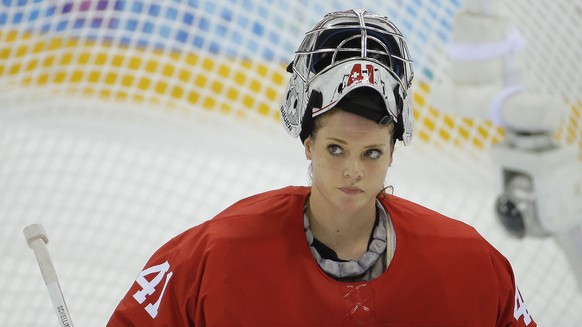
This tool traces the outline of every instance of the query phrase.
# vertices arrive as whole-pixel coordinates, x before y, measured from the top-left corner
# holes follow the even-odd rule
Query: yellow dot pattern
[[[205,109],[238,118],[246,118],[250,113],[279,121],[279,102],[287,80],[287,74],[281,65],[214,57],[195,53],[182,53],[137,49],[79,40],[28,34],[17,31],[0,30],[0,80],[25,87],[30,86],[51,87],[59,91],[72,92],[89,96],[98,96],[113,101],[163,104],[170,114],[177,108],[188,110]],[[415,139],[425,142],[443,143],[460,147],[470,146],[479,149],[503,139],[503,131],[489,122],[477,121],[441,112],[426,102],[431,87],[426,81],[416,81],[413,97],[415,125]],[[571,104],[571,111],[558,137],[569,143],[578,143],[582,149],[581,123],[582,111],[582,100]]]

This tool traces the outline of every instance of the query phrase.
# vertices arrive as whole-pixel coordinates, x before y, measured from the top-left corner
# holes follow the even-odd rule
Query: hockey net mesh
[[[129,1],[51,1],[3,0],[0,4],[0,230],[3,263],[0,267],[0,325],[41,326],[55,316],[33,258],[21,235],[22,227],[32,223],[43,223],[49,234],[49,245],[74,322],[81,326],[102,326],[152,252],[174,235],[209,218],[243,196],[286,185],[308,183],[307,166],[299,141],[287,137],[278,120],[279,101],[288,77],[284,69],[306,30],[327,12],[346,8],[342,1]],[[496,172],[488,152],[490,145],[505,138],[502,131],[486,120],[475,120],[446,113],[427,102],[434,81],[447,79],[444,45],[450,38],[454,13],[464,5],[458,0],[440,1],[352,1],[350,5],[390,16],[408,38],[415,64],[415,135],[412,147],[398,147],[388,179],[396,193],[474,226],[512,262],[519,285],[534,318],[543,326],[574,326],[582,320],[582,296],[564,256],[551,238],[513,239],[504,232],[493,215]],[[582,71],[577,59],[582,57],[582,6],[576,1],[538,1],[515,0],[499,2],[500,11],[509,17],[528,42],[521,56],[532,89],[565,98],[570,108],[556,137],[560,142],[582,145],[582,92],[579,87]]]

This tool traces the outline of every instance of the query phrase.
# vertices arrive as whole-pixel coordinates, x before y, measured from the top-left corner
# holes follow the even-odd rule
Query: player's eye
[[[365,151],[364,156],[371,159],[376,159],[380,158],[383,153],[381,150],[375,149],[370,149]]]
[[[343,150],[339,145],[335,144],[332,144],[327,147],[329,153],[333,155],[339,155],[343,154]]]

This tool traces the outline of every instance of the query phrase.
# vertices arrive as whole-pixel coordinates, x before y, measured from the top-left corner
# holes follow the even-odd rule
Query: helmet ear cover
[[[397,108],[399,108],[398,112],[398,116],[396,118],[397,123],[395,125],[395,129],[393,133],[394,138],[401,141],[404,141],[403,135],[404,133],[404,128],[403,109],[402,109],[404,105],[403,100],[399,95],[399,90],[400,86],[398,84],[393,90],[394,96],[396,103]]]
[[[306,139],[310,136],[313,130],[314,126],[314,119],[312,116],[313,107],[320,108],[322,103],[322,96],[320,91],[313,90],[310,95],[308,103],[307,102],[305,113],[302,121],[300,134],[299,134],[301,142],[304,143]]]

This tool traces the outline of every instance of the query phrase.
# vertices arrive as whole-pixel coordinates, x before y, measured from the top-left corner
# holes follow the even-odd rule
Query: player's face
[[[381,126],[370,120],[342,110],[335,109],[319,119],[319,127],[314,135],[305,140],[305,146],[306,155],[313,163],[311,200],[315,200],[327,210],[334,210],[347,214],[355,214],[365,209],[369,209],[374,206],[375,199],[382,189],[387,172],[392,160],[392,146],[391,137],[393,126]]]

